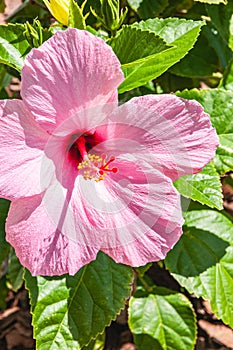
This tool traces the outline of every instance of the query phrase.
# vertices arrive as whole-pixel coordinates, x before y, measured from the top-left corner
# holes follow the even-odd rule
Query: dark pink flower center
[[[90,150],[103,141],[102,137],[100,137],[96,132],[92,133],[89,133],[87,132],[82,134],[82,135],[78,137],[75,135],[72,136],[72,140],[70,142],[71,146],[69,149],[69,157],[71,161],[75,164],[75,166],[83,161],[86,154],[87,154],[91,151]]]
[[[109,159],[106,154],[98,155],[91,153],[91,150],[103,140],[96,132],[92,134],[88,133],[85,133],[75,140],[71,147],[69,151],[69,156],[73,163],[74,162],[79,172],[79,174],[83,176],[85,180],[89,180],[93,179],[97,182],[104,180],[105,176],[109,173],[115,173],[118,171],[117,167],[109,168],[110,164],[115,161],[115,157],[110,155]]]

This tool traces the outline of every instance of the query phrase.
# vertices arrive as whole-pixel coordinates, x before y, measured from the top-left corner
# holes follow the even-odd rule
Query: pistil
[[[115,156],[111,156],[107,162],[107,157],[105,153],[100,156],[93,154],[88,154],[80,164],[79,162],[78,168],[81,174],[85,180],[89,180],[93,179],[97,182],[104,180],[105,176],[109,173],[115,173],[118,171],[117,167],[109,168],[110,162],[111,164],[114,160],[115,162]]]

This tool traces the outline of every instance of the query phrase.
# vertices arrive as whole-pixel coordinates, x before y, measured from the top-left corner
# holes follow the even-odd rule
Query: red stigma
[[[111,162],[115,161],[116,158],[113,156],[111,156],[109,160],[104,164],[103,164],[105,161],[107,157],[104,153],[101,157],[102,157],[103,161],[99,171],[99,174],[102,175],[105,173],[103,172],[111,172],[115,173],[119,170],[117,169],[119,168],[115,167],[111,169],[108,168],[108,166]]]

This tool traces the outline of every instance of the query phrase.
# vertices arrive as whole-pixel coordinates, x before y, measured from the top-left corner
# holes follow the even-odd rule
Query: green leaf
[[[213,73],[217,72],[217,67],[209,62],[203,57],[198,54],[197,50],[194,50],[180,62],[179,62],[173,67],[172,67],[170,71],[174,74],[182,77],[193,78],[206,78],[210,77],[214,74]]]
[[[162,38],[170,45],[176,46],[180,46],[179,51],[182,49],[181,46],[184,45],[182,54],[186,54],[191,48],[195,42],[200,31],[200,28],[206,23],[203,21],[198,21],[188,20],[176,18],[171,18],[161,19],[156,18],[152,19],[148,19],[147,21],[142,21],[138,23],[134,23],[133,27],[141,28],[143,30],[148,30],[158,35]]]
[[[177,180],[174,184],[177,189],[180,193],[182,195],[193,200],[201,203],[207,205],[212,208],[216,208],[220,210],[223,208],[222,205],[223,198],[220,179],[218,174],[215,168],[213,163],[211,161],[200,173],[193,175],[188,175],[184,176]]]
[[[10,202],[4,199],[0,199],[0,266],[2,262],[8,255],[10,250],[10,245],[6,242],[5,237],[5,226],[6,218],[8,213]]]
[[[139,40],[130,40],[129,33],[128,34],[128,39],[120,32],[116,38],[113,45],[121,47],[124,52],[124,57],[131,56],[134,60],[123,62],[122,60],[122,69],[125,75],[125,79],[119,88],[119,92],[121,93],[145,84],[149,81],[159,76],[186,55],[188,51],[192,48],[199,34],[200,28],[205,22],[180,19],[176,18],[170,18],[162,19],[154,18],[146,21],[142,21],[138,23],[134,23],[129,30],[141,29],[142,31],[141,35],[148,35],[148,31],[156,36],[160,36],[171,48],[164,48],[158,52],[149,53],[148,56],[141,56],[141,51],[145,52],[146,48],[143,40],[141,43]],[[121,42],[127,42],[127,51]],[[118,50],[117,54],[122,55],[121,51]]]
[[[125,300],[129,295],[130,291],[130,284],[133,278],[131,269],[128,266],[117,264],[105,254],[99,253],[96,260],[85,266],[74,276],[65,275],[58,277],[32,277],[28,271],[25,275],[26,284],[30,294],[33,313],[34,336],[37,342],[37,348],[41,350],[76,349],[88,344],[92,338],[96,338],[104,329],[116,315],[124,306]]]
[[[208,22],[208,23],[203,29],[203,33],[208,41],[210,46],[214,49],[219,59],[220,65],[223,70],[227,68],[232,58],[232,51],[229,47],[227,42],[224,40],[220,34],[219,30],[216,29],[212,22]]]
[[[149,335],[147,334],[134,334],[134,342],[136,345],[138,350],[152,349],[155,350],[163,350],[163,349],[159,342],[155,339]]]
[[[194,313],[191,304],[187,298],[183,295],[161,287],[156,287],[153,294],[146,295],[137,297],[137,294],[129,300],[129,325],[134,337],[135,342],[138,350],[152,349],[155,350],[193,350],[196,336],[196,326]]]
[[[76,28],[81,30],[86,28],[86,26],[85,19],[83,15],[82,10],[74,0],[71,0],[70,3],[69,12],[68,27]]]
[[[24,62],[24,57],[30,50],[30,46],[24,35],[25,27],[20,24],[9,24],[8,26],[4,25],[0,25],[0,63],[3,63],[15,69],[20,72],[23,66]]]
[[[214,4],[227,4],[227,0],[195,0],[193,1],[198,1],[203,3]]]
[[[172,73],[182,77],[200,78],[207,77],[211,77],[215,73],[219,71],[219,60],[217,55],[213,47],[211,47],[209,42],[205,36],[203,30],[200,35],[193,49],[190,50],[189,54],[184,57],[181,61],[177,63],[169,69],[169,72],[173,72]],[[205,29],[206,27],[202,28]]]
[[[211,20],[203,29],[203,34],[206,38],[207,39],[209,44],[215,51],[218,57],[221,68],[223,70],[227,68],[232,58],[232,51],[229,47],[227,41],[223,40],[223,38],[220,32],[215,26]]]
[[[3,88],[4,88],[9,85],[12,79],[12,77],[8,72],[7,74],[6,67],[6,66],[2,64],[0,66],[0,87]]]
[[[229,134],[223,135],[219,135],[220,146],[219,147],[217,151],[217,154],[214,160],[215,162],[216,167],[218,170],[220,174],[224,174],[229,171],[233,170],[233,133]]]
[[[143,30],[132,26],[125,25],[118,33],[117,37],[113,38],[110,42],[110,44],[118,58],[123,65],[133,62],[140,59],[147,58],[148,56],[157,54],[165,50],[169,49],[169,47],[163,39],[157,35],[147,30]]]
[[[217,150],[216,155],[213,161],[215,167],[219,174],[224,174],[229,171],[233,170],[233,121],[232,117],[233,113],[233,92],[222,89],[215,89],[203,90],[199,91],[195,89],[189,91],[185,90],[177,93],[177,95],[187,99],[195,99],[203,105],[204,109],[211,117],[211,121],[213,125],[216,129],[219,139],[220,144]]]
[[[213,311],[220,318],[227,324],[233,326],[233,263],[232,259],[233,253],[233,224],[232,220],[222,213],[212,210],[194,210],[186,213],[186,220],[182,237],[175,246],[168,254],[165,260],[166,266],[170,271],[176,280],[190,292],[209,300]]]
[[[222,4],[218,6],[210,5],[206,5],[207,12],[209,17],[210,17],[212,22],[219,32],[223,40],[228,44],[230,32],[230,22],[232,15],[232,10],[233,2],[232,0],[228,0],[228,2],[226,1],[227,5],[225,6]]]
[[[10,282],[12,286],[13,291],[17,292],[22,286],[24,281],[23,277],[24,273],[24,269],[22,265],[20,263],[18,258],[17,257],[13,248],[11,248],[8,264],[8,272],[7,277]]]
[[[86,346],[82,347],[82,350],[102,350],[104,349],[105,341],[105,333],[101,333],[103,334],[100,334],[97,338],[93,340]]]
[[[140,17],[140,18],[145,20],[145,19],[157,17],[164,11],[169,4],[169,1],[167,0],[158,0],[154,1],[148,0],[143,0],[137,10]]]
[[[8,94],[5,88],[5,87],[9,85],[12,79],[12,76],[8,73],[7,72],[6,68],[8,67],[0,63],[0,99],[5,99],[9,98]]]

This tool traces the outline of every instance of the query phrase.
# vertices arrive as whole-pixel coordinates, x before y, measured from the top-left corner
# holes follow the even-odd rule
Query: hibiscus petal
[[[24,67],[22,71],[22,87],[21,94],[25,102],[37,121],[48,130],[53,130],[63,121],[75,114],[78,110],[104,104],[108,102],[117,102],[117,88],[123,79],[123,74],[120,68],[120,63],[110,47],[105,44],[103,40],[85,31],[70,28],[65,31],[59,31],[51,38],[46,41],[40,48],[31,50],[26,59]]]
[[[11,203],[6,226],[6,239],[15,249],[17,255],[22,265],[29,269],[33,275],[61,275],[67,273],[73,275],[84,265],[95,259],[98,249],[81,243],[77,240],[71,239],[69,235],[64,235],[59,228],[61,225],[62,213],[59,214],[55,212],[59,207],[58,203],[54,203],[54,213],[49,212],[51,208],[47,206],[47,203],[43,196],[37,195],[31,197],[17,200]],[[58,219],[59,225],[53,220],[55,216]],[[48,196],[52,197],[51,192]]]
[[[165,258],[167,253],[169,252],[180,237],[182,233],[182,227],[174,227],[174,231],[169,232],[167,239],[167,244],[165,244],[162,238],[164,237],[166,243],[166,238],[164,232],[164,228],[159,220],[153,230],[150,230],[144,234],[143,238],[139,239],[136,239],[132,242],[112,248],[100,248],[103,252],[111,257],[115,262],[124,264],[129,265],[133,267],[142,266],[149,262],[153,262],[158,261]]]
[[[0,101],[0,165],[1,169],[0,186],[0,192],[2,197],[12,200],[17,198],[34,195],[34,194],[41,193],[41,162],[44,155],[43,148],[48,138],[48,134],[42,129],[36,123],[21,100],[7,100],[3,101]]]
[[[85,230],[89,236],[95,235],[97,239],[102,240],[101,245],[101,250],[108,254],[116,261],[134,266],[142,265],[149,261],[161,260],[176,242],[182,233],[182,225],[183,221],[180,204],[180,196],[172,184],[171,180],[156,170],[145,164],[137,164],[136,159],[132,157],[129,159],[116,159],[113,163],[118,168],[118,172],[108,174],[103,181],[96,182],[92,180],[84,180],[80,175],[76,182],[76,186],[73,192],[74,196],[73,206],[74,216],[81,226],[86,226]]]
[[[155,171],[151,172],[145,166],[144,170],[136,164],[134,158],[130,161],[119,160],[116,164],[120,172],[110,175],[103,181],[84,180],[82,176],[78,176],[73,188],[66,189],[57,181],[47,189],[45,194],[17,200],[12,202],[9,213],[6,227],[7,239],[13,246],[22,264],[28,268],[35,275],[60,275],[65,273],[74,274],[84,265],[95,259],[97,252],[101,249],[117,261],[134,266],[142,265],[149,261],[154,261],[163,258],[177,240],[181,234],[182,219],[178,193],[173,187],[170,179]]]
[[[172,184],[171,180],[155,170],[146,168],[145,166],[139,167],[136,162],[120,161],[116,164],[119,170],[117,174],[112,175],[113,182],[110,190],[117,193],[120,199],[125,205],[124,209],[111,216],[111,220],[116,222],[116,230],[109,230],[107,238],[102,245],[101,250],[110,256],[117,262],[127,264],[133,266],[140,266],[152,261],[156,261],[164,258],[168,252],[178,240],[182,232],[182,227],[183,221],[180,203],[180,196]]]
[[[119,154],[128,152],[135,154],[139,161],[145,160],[168,176],[174,181],[181,176],[187,174],[192,174],[198,172],[214,157],[216,149],[218,145],[218,138],[215,130],[211,125],[209,116],[203,110],[202,106],[197,101],[188,101],[173,95],[149,95],[135,98],[134,98],[117,109],[111,117],[112,123],[107,130],[103,128],[104,132],[108,131],[109,146],[107,146],[113,153],[115,148]]]

